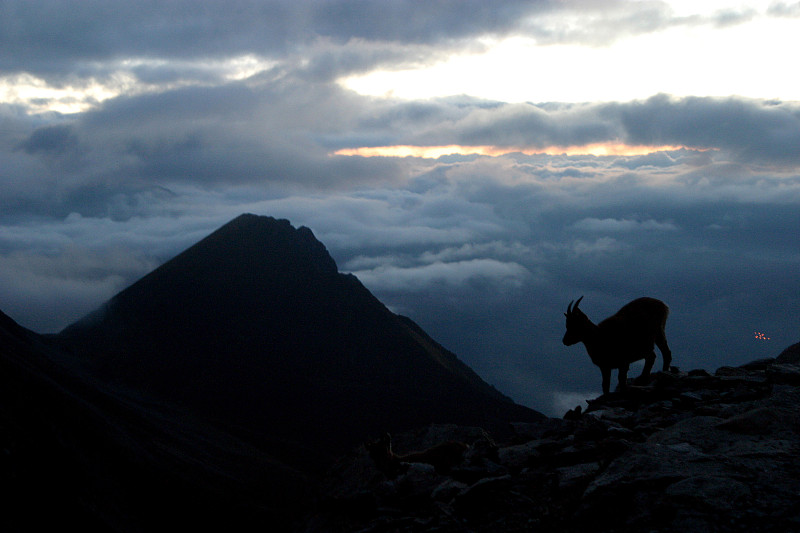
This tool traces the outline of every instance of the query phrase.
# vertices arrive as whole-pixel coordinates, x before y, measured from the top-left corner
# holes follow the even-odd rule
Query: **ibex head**
[[[571,301],[565,314],[566,320],[566,332],[563,338],[563,344],[569,346],[576,344],[584,340],[584,336],[588,326],[592,322],[578,307],[583,297],[582,295],[575,303]]]

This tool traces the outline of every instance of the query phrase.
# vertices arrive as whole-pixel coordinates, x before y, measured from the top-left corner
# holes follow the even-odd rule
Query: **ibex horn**
[[[576,302],[573,311],[574,311],[578,309],[578,306],[581,301],[583,297],[583,294]]]

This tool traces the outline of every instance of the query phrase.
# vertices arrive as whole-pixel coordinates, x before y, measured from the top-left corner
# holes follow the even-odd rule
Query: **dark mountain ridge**
[[[540,414],[517,405],[480,379],[472,370],[430,338],[416,324],[387,310],[354,276],[339,273],[335,262],[308,228],[293,228],[288,221],[243,214],[116,295],[102,308],[63,330],[53,340],[75,355],[84,371],[105,383],[173,404],[262,442],[272,453],[301,468],[322,463],[363,439],[386,430],[397,431],[436,422],[478,425],[501,431],[510,420],[542,418]]]
[[[46,338],[24,329],[0,311],[0,515],[0,531],[42,531],[78,527],[83,531],[157,531],[213,528],[246,531],[285,523],[287,509],[297,509],[297,502],[309,500],[312,486],[307,476],[292,469],[251,444],[165,405],[136,403],[56,362],[66,359]]]
[[[94,313],[55,336],[36,335],[0,312],[0,531],[39,531],[77,527],[84,531],[454,531],[781,531],[800,531],[800,472],[796,459],[800,449],[800,343],[775,358],[738,367],[653,374],[649,382],[590,401],[588,410],[573,409],[562,419],[548,418],[515,404],[487,384],[408,319],[392,314],[353,277],[338,273],[334,262],[308,229],[293,229],[288,222],[249,215],[240,217],[127,288]],[[399,463],[397,475],[389,478],[372,462],[363,441],[391,430],[396,453],[404,454],[454,439],[470,444],[461,461],[445,472],[425,463]],[[315,467],[332,465],[323,476]]]

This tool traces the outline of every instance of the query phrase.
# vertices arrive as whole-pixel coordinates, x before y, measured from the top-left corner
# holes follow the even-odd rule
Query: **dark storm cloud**
[[[114,99],[99,109],[79,115],[66,122],[38,126],[34,120],[20,120],[13,126],[15,142],[0,147],[6,162],[19,162],[5,167],[0,183],[9,193],[0,217],[21,208],[14,198],[36,192],[42,202],[56,202],[48,206],[41,203],[31,203],[30,208],[64,216],[73,211],[94,217],[104,214],[103,202],[118,204],[123,196],[128,204],[143,204],[142,195],[160,194],[177,182],[211,187],[233,184],[258,184],[290,187],[307,186],[325,189],[394,179],[408,163],[401,161],[331,156],[323,140],[334,133],[347,132],[361,104],[369,103],[335,87],[282,81],[252,84],[235,83],[214,87],[188,87],[161,93]],[[42,181],[53,184],[47,192],[42,189]]]
[[[9,119],[3,136],[10,141],[2,146],[5,167],[0,179],[5,201],[0,216],[30,214],[109,216],[119,219],[152,214],[148,205],[181,184],[212,188],[234,185],[271,187],[285,195],[300,188],[309,191],[353,190],[369,185],[403,185],[424,162],[412,159],[331,156],[331,151],[339,148],[378,145],[409,144],[436,145],[462,144],[526,147],[614,142],[651,145],[681,145],[713,151],[673,151],[617,160],[616,167],[627,171],[684,168],[680,176],[672,179],[696,185],[692,193],[723,191],[768,196],[792,178],[791,169],[800,155],[800,110],[793,104],[740,99],[686,98],[678,99],[662,96],[627,104],[509,105],[464,98],[411,102],[369,99],[326,84],[310,84],[284,76],[208,87],[185,87],[162,93],[113,99],[97,110],[50,123],[31,118]],[[574,179],[574,187],[605,172],[606,162],[595,157],[559,159],[541,155],[549,164],[530,166],[539,178],[558,180]],[[752,164],[776,166],[775,176],[763,177],[759,190],[751,190]],[[438,166],[415,178],[415,188],[437,183]],[[460,165],[458,172],[495,172],[483,158],[470,165]],[[524,173],[535,157],[512,167],[510,174]],[[685,192],[676,187],[673,194],[685,201]],[[625,174],[614,179],[624,183]]]
[[[598,2],[540,0],[536,1],[508,0],[488,3],[476,0],[435,2],[354,0],[240,1],[223,3],[207,0],[125,2],[87,1],[68,3],[52,0],[7,0],[0,5],[0,70],[7,72],[29,72],[48,79],[52,83],[68,83],[78,78],[104,79],[119,70],[128,71],[147,83],[186,79],[210,81],[216,74],[203,66],[204,62],[242,56],[253,56],[293,63],[313,79],[333,79],[379,66],[395,67],[430,62],[439,58],[443,49],[473,47],[475,37],[523,35],[536,39],[540,44],[579,44],[603,46],[625,37],[681,25],[740,23],[752,14],[730,10],[704,17],[676,17],[667,4],[658,1],[628,2],[613,0]],[[794,6],[776,5],[769,13],[780,16],[790,13]],[[125,64],[129,60],[155,60],[155,64]],[[178,64],[164,65],[165,60]]]
[[[544,1],[529,2],[521,1],[508,1],[488,4],[479,0],[470,0],[459,2],[430,2],[422,3],[406,0],[387,2],[377,2],[366,0],[320,3],[319,8],[314,10],[314,26],[323,35],[355,37],[373,40],[403,41],[417,43],[435,43],[445,40],[490,33],[502,33],[517,26],[521,19],[553,8],[556,2]]]
[[[352,190],[371,184],[403,185],[423,162],[411,159],[343,157],[329,155],[332,150],[349,147],[402,144],[441,145],[460,144],[527,147],[615,142],[651,145],[681,145],[713,151],[674,151],[618,160],[618,167],[626,170],[684,167],[680,180],[699,185],[694,191],[749,190],[752,164],[784,167],[790,175],[776,174],[752,194],[769,195],[781,181],[793,179],[790,170],[800,156],[800,110],[793,104],[741,99],[687,98],[678,99],[662,96],[625,104],[502,104],[465,98],[407,102],[364,98],[331,85],[306,83],[288,75],[207,87],[187,87],[155,94],[116,98],[95,111],[52,122],[26,117],[4,121],[2,154],[5,166],[0,179],[5,203],[0,216],[19,215],[26,205],[35,213],[100,215],[133,216],[152,199],[182,183],[211,188],[234,184],[278,187],[284,195],[301,187],[309,191]],[[538,176],[555,180],[576,178],[575,186],[603,171],[604,162],[596,158],[562,159],[545,157],[549,165],[532,167]],[[417,187],[436,182],[436,168],[416,178]],[[480,174],[487,163],[485,159],[459,167]],[[532,159],[513,167],[512,172],[523,172]]]
[[[594,109],[580,106],[570,106],[566,109],[549,110],[532,104],[509,104],[497,109],[476,109],[453,124],[446,135],[456,136],[462,144],[473,145],[488,144],[502,146],[535,147],[579,145],[611,140],[617,137],[616,124],[603,120],[595,114]]]
[[[46,126],[35,130],[20,146],[23,149],[29,154],[42,153],[53,153],[60,154],[77,146],[77,137],[71,126],[65,125],[56,125],[54,126]]]
[[[683,144],[699,148],[716,148],[729,150],[745,160],[780,163],[800,163],[800,109],[796,103],[788,103],[729,98],[690,97],[678,99],[661,94],[643,101],[624,104],[609,104],[602,109],[601,113],[617,117],[625,132],[625,140],[630,143],[652,145]]]
[[[359,40],[429,45],[490,33],[504,33],[517,26],[522,18],[550,8],[551,2],[508,1],[488,3],[480,2],[347,1],[319,2],[314,0],[282,1],[239,1],[225,3],[193,0],[169,2],[122,2],[88,1],[69,4],[57,1],[5,1],[0,8],[0,69],[41,73],[72,73],[77,65],[91,70],[92,63],[135,57],[167,59],[214,58],[251,54],[282,59],[321,38],[336,44]]]
[[[573,104],[517,104],[456,106],[443,100],[436,104],[401,104],[395,109],[383,110],[381,116],[386,128],[396,132],[395,144],[443,145],[452,144],[530,147],[565,146],[612,142],[651,146],[687,146],[692,148],[724,150],[736,155],[737,160],[779,164],[796,164],[800,159],[800,107],[797,103],[737,98],[686,97],[677,98],[666,95],[658,95],[645,100],[622,103]],[[651,156],[663,159],[663,155]]]
[[[2,5],[2,53],[0,63],[5,70],[21,70],[47,73],[51,71],[72,71],[76,64],[130,57],[216,57],[248,51],[259,44],[267,50],[280,49],[289,34],[298,31],[299,27],[286,2],[263,2],[221,4],[217,2],[116,2],[90,1],[67,4],[58,1],[20,2],[9,1]]]

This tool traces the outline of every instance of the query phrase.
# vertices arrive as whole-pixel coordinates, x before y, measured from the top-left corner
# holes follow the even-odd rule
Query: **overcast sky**
[[[800,47],[800,2],[592,1],[203,1],[145,2],[0,0],[0,309],[36,332],[57,332],[163,262],[244,211],[283,218],[312,229],[344,271],[353,272],[392,310],[409,316],[495,386],[519,402],[555,415],[600,392],[600,376],[581,346],[563,347],[564,312],[569,301],[585,294],[581,308],[598,321],[638,295],[662,298],[673,309],[666,330],[677,367],[714,369],[774,355],[800,339],[800,95],[795,56]]]

